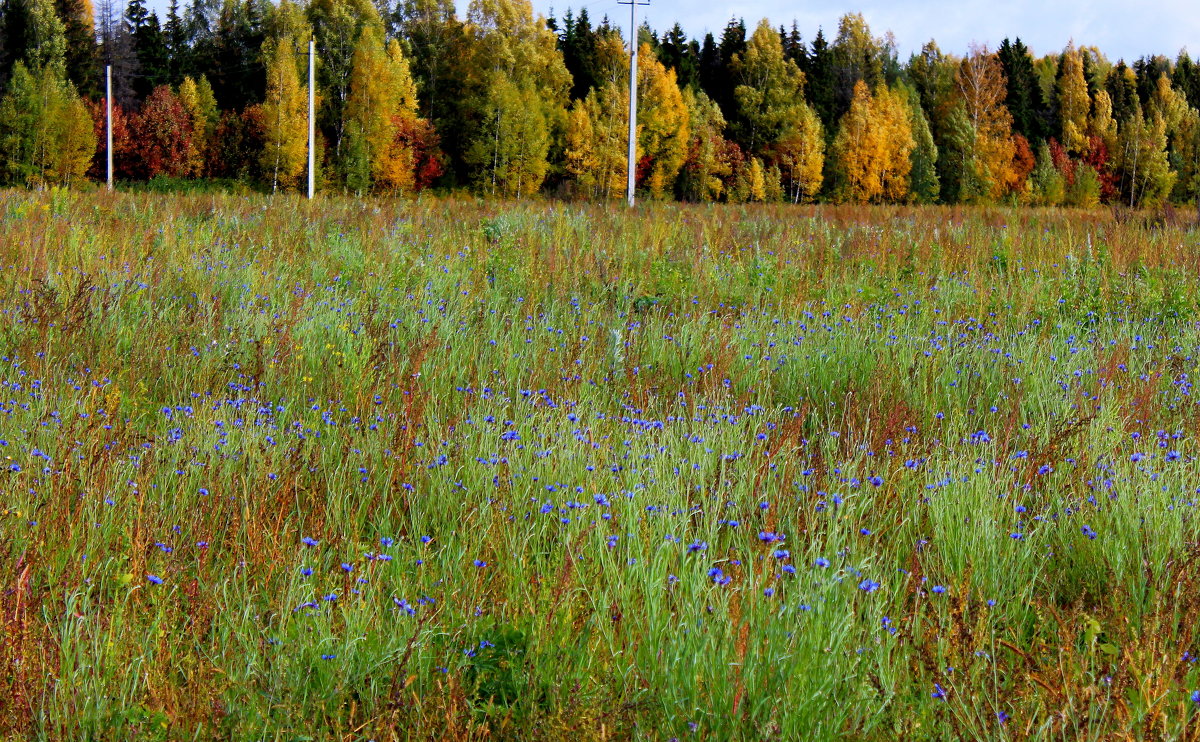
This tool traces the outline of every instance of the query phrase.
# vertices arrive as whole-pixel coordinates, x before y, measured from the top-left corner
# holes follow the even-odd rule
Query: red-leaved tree
[[[161,175],[180,177],[186,175],[189,169],[188,155],[192,136],[192,121],[182,103],[169,86],[158,86],[143,103],[141,109],[130,124],[131,133],[136,146],[135,175],[148,179]]]

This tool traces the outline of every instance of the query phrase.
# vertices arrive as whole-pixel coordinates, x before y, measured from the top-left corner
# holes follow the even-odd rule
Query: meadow
[[[49,740],[666,739],[1051,740],[1195,739],[1200,733],[1199,407],[1191,394],[1200,352],[1200,233],[1190,215],[939,207],[614,206],[423,199],[412,201],[9,191],[0,204],[0,738]]]

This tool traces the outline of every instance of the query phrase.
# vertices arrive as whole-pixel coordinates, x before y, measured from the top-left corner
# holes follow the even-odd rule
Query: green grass
[[[1046,739],[1189,738],[1196,733],[1200,609],[1196,376],[1200,233],[1190,224],[1083,212],[831,207],[607,207],[455,201],[306,201],[258,196],[7,192],[0,197],[0,734],[31,739]]]

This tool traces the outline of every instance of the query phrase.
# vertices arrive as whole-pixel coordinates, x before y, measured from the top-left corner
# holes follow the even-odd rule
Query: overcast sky
[[[838,18],[846,12],[861,12],[877,37],[890,29],[895,34],[903,59],[933,37],[945,52],[963,53],[973,40],[995,48],[1002,39],[1020,37],[1037,55],[1060,50],[1073,38],[1077,45],[1096,45],[1113,61],[1123,57],[1129,61],[1146,54],[1159,53],[1174,58],[1180,49],[1187,47],[1194,58],[1200,50],[1200,1],[1191,0],[1085,0],[858,0],[857,4],[771,0],[728,2],[701,0],[652,0],[651,6],[638,9],[660,33],[678,20],[689,35],[701,40],[706,30],[718,36],[731,16],[744,17],[750,30],[764,16],[777,26],[796,20],[805,40],[810,41],[821,27],[829,39],[836,35]],[[552,7],[560,19],[567,9],[586,7],[590,16],[597,22],[605,15],[627,27],[629,9],[613,0],[552,0],[532,0],[536,11],[547,15]],[[468,0],[458,0],[459,9],[465,13]]]

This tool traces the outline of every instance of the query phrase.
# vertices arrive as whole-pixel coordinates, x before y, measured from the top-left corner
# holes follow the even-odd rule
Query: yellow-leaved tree
[[[915,147],[907,101],[901,94],[881,86],[873,95],[861,80],[855,86],[849,111],[843,116],[833,143],[837,164],[838,198],[862,202],[903,201],[908,193],[912,153]]]
[[[1063,145],[1070,153],[1081,155],[1087,152],[1088,146],[1087,136],[1090,102],[1081,53],[1070,43],[1063,53],[1060,72],[1057,83],[1057,90],[1059,113],[1062,124],[1061,136]]]
[[[211,145],[213,135],[219,116],[219,112],[213,91],[206,77],[201,76],[198,82],[188,75],[179,85],[178,96],[192,123],[192,135],[187,156],[189,174],[200,178],[206,175],[205,170],[206,157]]]
[[[395,38],[384,45],[382,30],[376,23],[365,26],[356,45],[352,65],[350,92],[347,104],[348,130],[352,137],[361,137],[361,156],[369,173],[369,183],[377,188],[392,191],[410,191],[414,188],[416,158],[413,149],[397,136],[405,122],[414,122],[419,118],[416,89],[409,63]]]
[[[262,109],[265,145],[259,161],[264,171],[270,174],[273,191],[295,187],[307,163],[307,86],[299,83],[293,37],[287,35],[267,43],[267,87]]]
[[[541,18],[535,18],[530,0],[471,0],[465,29],[468,52],[460,60],[466,94],[462,108],[468,144],[464,153],[466,164],[474,168],[479,186],[489,193],[518,197],[538,192],[548,172],[550,147],[565,128],[570,77],[557,46],[557,38]]]
[[[964,128],[956,138],[962,161],[962,181],[958,198],[964,202],[995,201],[1023,187],[1029,169],[1018,158],[1018,149],[1012,133],[1012,116],[1005,104],[1006,80],[1000,60],[985,47],[972,46],[969,53],[960,63],[955,78],[959,99],[960,122]]]
[[[696,91],[690,88],[683,91],[684,102],[689,112],[690,138],[687,157],[681,176],[681,193],[684,198],[694,201],[711,201],[721,198],[725,190],[725,180],[733,173],[729,155],[730,144],[724,137],[726,123],[718,105],[702,91]]]
[[[668,70],[658,59],[648,44],[643,44],[639,50],[638,65],[638,129],[639,169],[645,171],[642,183],[656,199],[670,194],[686,158],[690,132],[689,112],[677,83],[675,69]]]
[[[596,53],[600,78],[584,100],[575,102],[568,124],[566,154],[568,172],[581,187],[602,198],[622,196],[627,182],[628,124],[629,95],[624,70],[628,70],[629,58],[617,36],[611,35],[599,39]],[[648,44],[638,50],[638,109],[636,155],[638,184],[648,189],[652,197],[659,198],[670,194],[687,157],[690,134],[690,113],[676,80],[676,73],[659,62]]]

